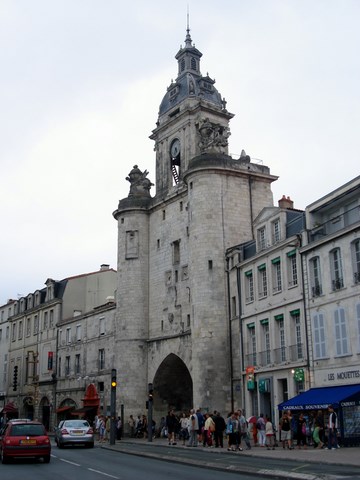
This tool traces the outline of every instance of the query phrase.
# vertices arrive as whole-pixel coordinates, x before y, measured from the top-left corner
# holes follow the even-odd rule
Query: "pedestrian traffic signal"
[[[13,379],[13,391],[15,391],[17,390],[18,376],[18,366],[16,365],[14,366]]]
[[[117,384],[116,373],[116,369],[112,369],[111,374],[111,388],[114,389],[116,388]]]

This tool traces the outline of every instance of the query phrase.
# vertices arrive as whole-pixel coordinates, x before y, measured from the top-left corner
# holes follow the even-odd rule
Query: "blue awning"
[[[290,399],[278,405],[278,410],[311,410],[324,409],[331,405],[335,408],[360,404],[360,384],[351,385],[317,388],[313,388]]]

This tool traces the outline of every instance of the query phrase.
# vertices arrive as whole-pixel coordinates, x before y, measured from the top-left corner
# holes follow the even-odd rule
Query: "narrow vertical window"
[[[177,240],[172,243],[173,248],[173,264],[179,264],[180,262],[180,240]]]
[[[334,313],[334,323],[335,337],[336,355],[340,356],[345,355],[349,353],[348,339],[345,312],[344,308],[337,308]]]
[[[80,364],[80,354],[76,354],[75,359],[75,374],[79,374],[81,373]]]
[[[234,295],[232,298],[232,306],[231,308],[232,318],[235,318],[237,314],[236,309],[236,298]]]
[[[296,250],[287,253],[287,261],[288,269],[287,267],[288,277],[288,284],[289,288],[293,287],[298,285],[298,278],[297,263]]]
[[[81,325],[77,325],[76,328],[76,341],[79,342],[81,341],[82,337],[82,330]]]
[[[352,262],[354,277],[354,283],[356,284],[360,283],[360,239],[356,239],[352,244],[351,246],[352,256]]]
[[[280,220],[278,219],[274,221],[272,225],[273,233],[273,244],[280,242],[281,238],[280,224]]]
[[[105,369],[105,350],[103,349],[99,349],[99,358],[98,356],[99,362],[99,370],[101,370]]]
[[[259,283],[258,281],[259,295],[259,299],[266,297],[268,292],[267,291],[267,281],[266,266],[265,264],[258,266],[258,277]]]
[[[66,330],[66,343],[69,344],[71,343],[71,327],[68,327]]]
[[[332,283],[332,290],[335,291],[340,289],[344,287],[342,267],[341,253],[339,247],[330,252],[331,279]]]
[[[259,250],[264,250],[266,247],[266,232],[265,227],[258,229],[258,242]]]
[[[323,313],[320,312],[313,315],[313,327],[314,349],[314,356],[316,359],[325,358],[327,353],[326,350],[325,322]]]
[[[65,375],[70,375],[70,356],[66,356],[65,359]]]
[[[312,296],[315,297],[322,295],[322,284],[321,280],[320,263],[319,257],[315,257],[310,260],[310,268],[311,284]]]
[[[280,258],[281,257],[279,257],[272,260],[273,278],[273,292],[276,293],[280,292],[282,289],[281,265]]]
[[[286,360],[286,348],[285,333],[284,322],[283,318],[280,320],[278,320],[279,341],[280,351],[280,362],[285,362]]]
[[[253,366],[257,366],[257,350],[256,341],[255,328],[254,324],[250,324],[249,326],[248,324],[249,338],[249,364]]]
[[[251,271],[247,271],[246,273],[245,271],[246,284],[245,282],[246,288],[246,295],[245,293],[246,302],[249,303],[254,301],[254,285],[253,272]]]

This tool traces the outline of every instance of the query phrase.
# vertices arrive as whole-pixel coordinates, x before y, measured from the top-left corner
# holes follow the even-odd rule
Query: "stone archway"
[[[176,354],[169,354],[160,365],[154,377],[153,383],[154,395],[153,407],[154,411],[154,415],[158,420],[162,416],[166,415],[169,409],[173,409],[177,413],[184,411],[188,412],[193,406],[193,382],[189,370],[183,361]]]

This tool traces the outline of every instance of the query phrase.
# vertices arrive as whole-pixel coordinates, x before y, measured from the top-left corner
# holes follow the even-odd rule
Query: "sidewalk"
[[[224,448],[204,447],[200,445],[195,449],[199,452],[203,451],[224,455],[228,458],[244,456],[249,457],[255,457],[288,460],[310,463],[323,464],[343,465],[359,467],[360,473],[360,447],[345,447],[334,450],[320,449],[316,449],[312,447],[305,449],[297,449],[296,446],[294,450],[283,449],[281,445],[274,450],[270,450],[260,447],[252,447],[250,451],[245,449],[241,452],[229,452],[225,446],[227,441],[224,441]],[[193,451],[193,449],[179,443],[169,446],[166,438],[157,438],[150,442],[145,439],[138,439],[125,437],[122,441],[116,441],[116,445],[103,445],[104,447],[130,453],[132,447],[136,448],[136,453],[145,455],[158,447],[163,447],[162,450],[166,450],[169,456],[169,448],[174,455],[182,451],[181,459],[184,459],[184,450]],[[266,461],[261,463],[266,467]],[[202,457],[199,454],[198,459]]]

